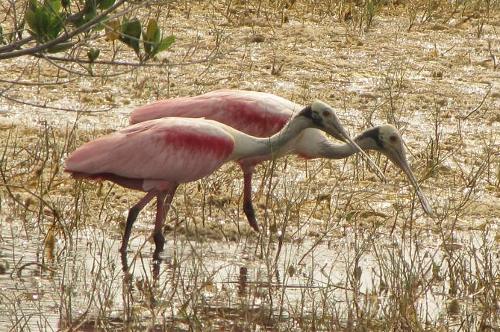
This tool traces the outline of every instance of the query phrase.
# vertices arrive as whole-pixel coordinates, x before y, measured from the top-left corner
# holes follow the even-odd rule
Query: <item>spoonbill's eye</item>
[[[389,138],[389,139],[391,143],[395,143],[398,142],[398,137],[395,135],[391,135]]]
[[[324,117],[328,117],[332,114],[331,113],[325,110],[324,112],[323,110],[323,115]]]

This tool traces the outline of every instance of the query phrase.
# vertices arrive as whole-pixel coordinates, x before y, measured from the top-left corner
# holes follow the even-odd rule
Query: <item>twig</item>
[[[11,44],[1,47],[0,48],[0,53],[10,52],[31,41],[35,39],[34,38],[33,36],[30,36],[17,41]]]
[[[470,112],[464,117],[463,116],[463,120],[467,120],[470,116],[476,112],[481,108],[489,94],[490,94],[492,87],[492,85],[489,85],[489,88],[487,92],[484,96],[480,103],[475,109]]]
[[[110,74],[105,74],[101,75],[91,74],[85,72],[79,71],[72,69],[67,68],[57,64],[52,60],[48,59],[44,54],[40,55],[34,55],[34,56],[39,58],[44,59],[51,64],[61,70],[71,74],[88,77],[93,77],[108,78],[120,76],[127,73],[131,72],[135,69],[128,69],[121,72]]]
[[[0,79],[0,82],[5,83],[7,83],[15,85],[34,86],[49,86],[54,85],[67,84],[72,82],[76,80],[76,79],[69,80],[65,81],[51,82],[36,82],[22,81],[18,81],[10,80]]]
[[[212,56],[213,52],[206,57],[202,59],[185,62],[172,63],[168,61],[160,63],[150,63],[136,62],[118,61],[110,60],[112,61],[101,60],[97,60],[91,61],[87,59],[81,59],[72,57],[68,58],[44,55],[46,56],[36,55],[34,55],[38,57],[42,57],[45,59],[49,59],[55,61],[68,62],[72,62],[88,64],[92,64],[111,65],[120,66],[143,67],[165,67],[163,66],[172,67],[186,66],[190,65],[204,63],[213,59],[217,57],[217,55]]]
[[[44,264],[37,262],[30,262],[22,265],[22,266],[17,269],[17,273],[16,273],[18,278],[21,278],[22,270],[27,267],[33,265],[35,265],[43,269],[54,273],[57,272],[57,271],[49,267]]]
[[[7,94],[1,94],[0,96],[4,98],[20,104],[36,107],[56,110],[81,113],[82,112],[94,113],[101,112],[107,112],[115,108],[113,107],[107,108],[107,109],[91,111],[86,111],[79,109],[62,108],[62,107],[49,106],[44,104],[38,104],[25,101],[22,101],[6,95]]]
[[[324,232],[308,250],[306,251],[298,262],[297,265],[300,265],[305,258],[307,256],[322,242],[328,233],[329,232]]]

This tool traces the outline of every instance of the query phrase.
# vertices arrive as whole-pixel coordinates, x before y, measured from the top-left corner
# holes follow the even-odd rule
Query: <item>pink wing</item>
[[[234,148],[234,140],[230,134],[213,124],[199,119],[189,119],[170,118],[149,121],[128,127],[114,133],[87,143],[72,153],[66,161],[66,171],[74,173],[87,174],[113,174],[125,178],[149,180],[163,180],[172,183],[182,183],[196,180],[210,174],[223,164],[225,160],[232,152]]]
[[[186,117],[195,118],[202,117],[223,123],[250,135],[258,137],[268,137],[279,131],[289,120],[293,112],[300,110],[301,106],[281,97],[271,94],[261,92],[238,90],[218,90],[197,96],[177,98],[159,101],[139,108],[132,112],[129,123],[137,123],[148,120],[165,117]]]

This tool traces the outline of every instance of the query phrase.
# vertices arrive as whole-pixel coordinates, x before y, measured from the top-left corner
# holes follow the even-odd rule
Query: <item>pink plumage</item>
[[[186,117],[202,117],[223,123],[246,133],[261,137],[266,137],[276,133],[284,126],[286,122],[301,106],[281,97],[268,93],[238,90],[218,90],[198,96],[165,100],[141,107],[132,112],[130,122],[134,123],[154,118],[177,116]],[[427,213],[432,214],[432,208],[421,191],[405,157],[404,147],[400,145],[394,146],[399,140],[400,134],[391,126],[386,125],[368,130],[358,137],[365,149],[373,149],[382,152],[402,170],[415,188],[424,209]],[[295,154],[305,158],[342,158],[359,151],[347,146],[342,147],[332,144],[319,129],[309,128],[281,148],[281,151],[276,151],[274,155]],[[253,228],[258,229],[251,200],[251,183],[254,166],[260,162],[269,159],[269,155],[238,160],[244,174],[244,210],[248,220]],[[380,140],[388,140],[389,137],[398,137],[396,141],[380,143]],[[341,137],[332,133],[335,138],[343,140]],[[378,142],[369,138],[375,138]]]
[[[168,118],[148,121],[133,125],[85,144],[73,152],[66,160],[65,171],[71,173],[76,178],[111,181],[128,188],[147,192],[146,196],[130,209],[121,248],[123,262],[126,266],[126,249],[131,232],[132,225],[138,214],[152,198],[157,197],[157,211],[154,234],[156,249],[154,254],[155,260],[163,249],[164,239],[162,232],[163,222],[178,185],[199,179],[214,172],[238,150],[235,146],[235,138],[239,134],[232,132],[219,123],[200,119]]]
[[[172,118],[167,118],[140,123],[95,140],[84,145],[72,153],[66,161],[66,172],[78,173],[81,178],[85,173],[90,177],[97,178],[103,174],[113,174],[121,177],[133,179],[141,179],[147,183],[147,187],[141,190],[148,191],[154,188],[155,181],[162,185],[165,181],[173,183],[181,183],[193,181],[208,175],[221,166],[232,152],[234,147],[234,140],[227,132],[208,122],[200,123],[194,119]]]
[[[223,123],[250,135],[258,137],[268,137],[278,132],[290,119],[294,112],[298,111],[304,107],[281,97],[271,94],[261,92],[238,90],[218,90],[201,95],[190,97],[183,97],[155,102],[138,108],[131,113],[129,123],[133,124],[153,119],[167,117],[181,117],[196,118],[203,117]]]
[[[145,191],[146,195],[135,205],[129,211],[121,248],[122,258],[126,261],[126,249],[133,224],[138,214],[150,200],[156,197],[157,209],[155,228],[153,234],[156,246],[153,257],[157,260],[165,242],[162,231],[164,219],[179,184],[196,180],[213,173],[224,163],[233,160],[245,164],[245,160],[256,160],[263,156],[269,156],[280,150],[299,135],[307,128],[320,128],[334,135],[342,131],[346,139],[350,139],[343,129],[331,108],[320,101],[316,101],[292,118],[285,112],[275,114],[269,118],[279,119],[278,125],[282,127],[282,122],[290,120],[285,128],[272,137],[260,138],[249,135],[224,124],[212,120],[197,118],[180,118],[174,117],[155,119],[135,124],[111,134],[87,143],[75,151],[67,158],[65,170],[76,178],[109,180],[127,188]],[[267,121],[265,117],[260,121],[263,126]],[[188,111],[190,106],[185,106],[183,110]],[[251,225],[258,231],[258,225]],[[199,108],[203,108],[204,103],[200,103]],[[147,110],[148,115],[153,114]]]
[[[191,97],[182,97],[158,101],[138,108],[130,114],[130,123],[132,124],[153,119],[173,117],[204,118],[220,122],[247,134],[258,137],[268,137],[280,131],[294,114],[304,107],[274,94],[261,92],[240,90],[231,90],[218,90]],[[321,156],[320,148],[322,142],[326,141],[324,134],[319,130],[310,128],[284,146],[281,151],[277,151],[275,155],[294,153],[305,158],[315,158]],[[243,209],[250,225],[258,231],[258,227],[251,198],[251,183],[255,166],[261,162],[270,159],[269,155],[243,159],[238,161],[244,173],[244,186]]]

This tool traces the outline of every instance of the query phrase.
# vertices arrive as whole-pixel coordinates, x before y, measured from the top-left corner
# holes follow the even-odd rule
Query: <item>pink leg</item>
[[[160,260],[159,257],[160,252],[163,251],[165,240],[163,234],[163,226],[164,222],[177,188],[177,185],[173,185],[171,189],[157,194],[157,211],[155,225],[153,233],[153,238],[155,242],[156,247],[153,256],[153,260]]]
[[[243,204],[243,209],[248,221],[250,225],[255,231],[259,232],[259,227],[257,223],[252,201],[252,183],[253,169],[249,171],[249,170],[244,169],[244,181]]]
[[[149,202],[157,193],[153,191],[147,193],[139,202],[130,209],[128,214],[127,221],[120,251],[122,254],[122,256],[126,254],[126,251],[131,232],[131,229],[139,213]]]

